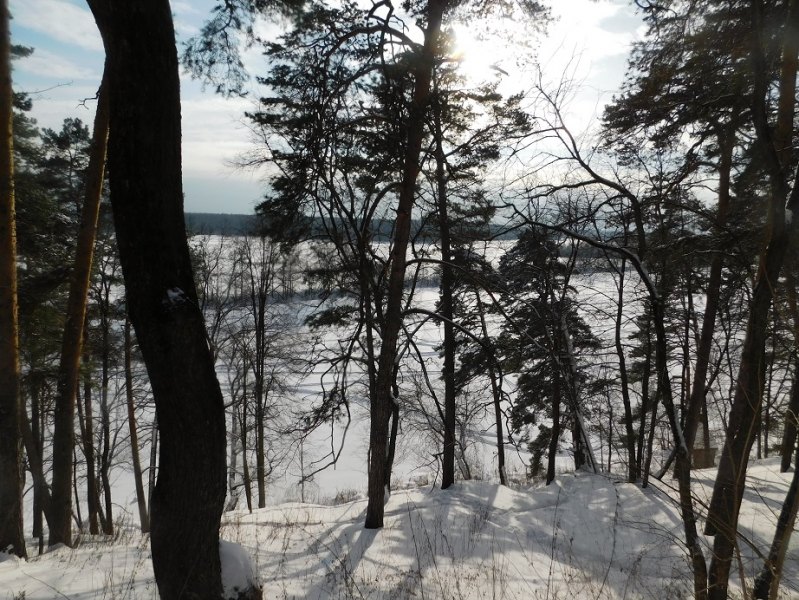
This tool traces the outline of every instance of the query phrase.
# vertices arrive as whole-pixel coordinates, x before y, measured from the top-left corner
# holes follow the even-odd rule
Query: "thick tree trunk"
[[[101,83],[94,123],[93,137],[87,174],[86,187],[76,248],[73,270],[71,276],[59,367],[55,402],[53,448],[53,522],[50,532],[49,544],[62,543],[68,545],[72,544],[70,483],[72,479],[72,463],[69,459],[74,447],[74,419],[85,318],[99,211],[102,194],[108,133],[109,109],[107,86]]]
[[[21,411],[19,371],[16,269],[16,244],[12,120],[12,100],[8,0],[0,0],[0,126],[3,131],[3,139],[0,143],[0,553],[9,550],[20,557],[26,556],[23,527],[22,493],[23,489],[22,448],[20,429]]]
[[[219,598],[222,594],[219,529],[226,485],[224,406],[196,294],[184,224],[181,167],[181,141],[178,63],[170,5],[167,0],[142,0],[138,2],[115,2],[111,0],[88,0],[105,44],[111,111],[108,159],[113,213],[130,314],[151,383],[155,402],[161,441],[158,478],[151,500],[151,543],[153,568],[161,599]]]
[[[425,125],[424,117],[429,97],[432,72],[446,0],[428,0],[424,47],[414,70],[414,92],[408,126],[407,144],[403,161],[403,174],[391,253],[386,296],[387,300],[378,367],[376,394],[371,398],[370,435],[370,457],[368,479],[368,501],[365,526],[370,529],[383,527],[384,506],[390,490],[388,457],[389,423],[393,405],[399,401],[393,394],[392,386],[394,369],[398,351],[397,344],[402,322],[401,314],[408,246],[417,177],[420,169],[419,161]]]
[[[709,582],[711,600],[726,598],[731,561],[736,542],[738,517],[744,490],[749,457],[759,424],[764,382],[763,362],[769,316],[773,295],[791,239],[796,233],[799,220],[793,217],[799,210],[799,168],[795,171],[792,189],[786,172],[788,151],[792,138],[799,38],[795,33],[799,28],[799,0],[790,0],[783,38],[780,94],[776,127],[773,132],[768,122],[766,102],[768,90],[764,53],[763,8],[761,0],[752,0],[753,31],[752,64],[754,82],[752,115],[764,161],[769,173],[771,198],[764,239],[752,298],[726,437],[709,510],[706,533],[715,535]]]
[[[126,319],[124,330],[124,361],[126,396],[131,451],[140,524],[142,533],[148,533],[150,529],[149,515],[147,508],[147,499],[144,490],[137,429],[135,413],[133,387],[132,364],[132,345],[130,320]]]

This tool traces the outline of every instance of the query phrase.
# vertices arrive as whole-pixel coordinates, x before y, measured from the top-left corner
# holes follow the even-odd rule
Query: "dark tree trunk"
[[[109,313],[110,299],[107,292],[103,304],[103,315],[101,319],[102,338],[101,375],[101,395],[100,402],[102,445],[102,450],[99,455],[100,461],[100,478],[102,485],[105,508],[105,518],[103,524],[103,532],[107,535],[114,535],[113,507],[111,494],[110,471],[111,451],[110,412],[108,400],[110,373],[110,322]]]
[[[93,137],[87,174],[86,187],[70,285],[59,367],[55,405],[53,445],[53,522],[50,532],[49,544],[60,543],[68,545],[72,544],[70,482],[73,477],[71,461],[66,459],[72,454],[75,445],[74,434],[74,419],[84,327],[97,225],[102,194],[107,145],[109,110],[107,87],[101,84],[94,124]]]
[[[701,332],[696,351],[696,359],[693,382],[685,422],[685,439],[689,454],[691,457],[699,422],[703,424],[703,448],[709,450],[709,437],[707,403],[707,378],[719,304],[724,260],[724,254],[720,249],[712,256],[706,294],[706,299]],[[726,228],[730,197],[730,178],[732,167],[732,157],[735,144],[734,132],[726,131],[717,136],[721,153],[719,165],[718,203],[715,226],[721,232]]]
[[[85,423],[84,432],[84,453],[86,458],[87,472],[87,499],[89,514],[89,525],[91,534],[99,534],[99,528],[98,518],[99,512],[99,495],[97,483],[94,441],[94,425],[92,401],[92,383],[90,377],[84,376],[84,419]],[[88,360],[88,351],[84,350],[84,360]],[[84,327],[84,336],[88,335],[88,330]]]
[[[786,411],[782,443],[781,462],[780,470],[783,473],[787,472],[790,468],[796,447],[797,435],[797,431],[799,423],[799,355],[794,357],[794,376],[793,383],[789,405]]]
[[[0,5],[0,119],[3,131],[3,140],[0,144],[0,553],[10,546],[11,552],[21,557],[26,557],[23,527],[23,508],[22,503],[23,481],[22,461],[20,380],[18,344],[15,209],[13,164],[12,101],[9,17],[7,0],[1,0]]]
[[[495,357],[492,355],[487,357],[488,363],[487,367],[490,380],[493,401],[496,433],[498,469],[500,480],[500,485],[508,485],[505,465],[504,438],[503,427],[503,417],[501,405],[502,397],[499,380],[499,376],[495,366]],[[475,286],[475,293],[478,311],[480,319],[482,338],[485,344],[489,344],[489,337],[485,314],[484,306],[480,296],[480,289]]]
[[[656,420],[658,405],[658,399],[656,395],[654,401],[650,403],[649,395],[650,395],[649,377],[652,349],[650,338],[651,319],[647,317],[645,332],[646,336],[644,353],[645,353],[642,371],[641,394],[641,411],[638,435],[637,468],[641,475],[641,488],[647,488],[651,464],[654,433],[654,427]],[[649,430],[645,425],[648,412],[652,413]]]
[[[38,438],[34,436],[26,411],[22,411],[21,428],[22,438],[24,442],[25,448],[32,477],[34,481],[34,488],[40,489],[40,506],[49,527],[51,520],[51,495],[44,476],[41,449],[38,442]]]
[[[197,299],[184,224],[181,167],[181,137],[178,61],[170,6],[167,0],[142,0],[138,2],[88,0],[105,44],[111,111],[108,157],[113,212],[130,316],[151,382],[161,441],[158,478],[151,500],[151,543],[154,574],[162,600],[218,598],[222,595],[219,530],[226,488],[225,423],[223,400]]]
[[[664,407],[667,413],[676,450],[675,476],[678,481],[679,504],[693,575],[695,600],[707,599],[707,567],[702,548],[698,535],[691,491],[690,472],[690,457],[682,432],[674,404],[669,373],[667,340],[664,322],[664,299],[652,297],[653,321],[656,333],[656,363],[659,394],[662,398]]]
[[[790,468],[797,442],[797,431],[799,424],[799,353],[795,349],[791,356],[794,364],[793,375],[793,383],[788,407],[784,419],[783,437],[781,444],[781,462],[780,469],[782,473],[787,472]],[[795,341],[799,343],[799,309],[796,296],[797,282],[789,270],[786,279],[788,303],[794,330]]]
[[[761,570],[755,578],[754,597],[760,600],[776,600],[786,554],[788,550],[799,507],[799,451],[796,455],[794,474],[779,516],[768,558]]]
[[[715,535],[709,582],[711,600],[726,598],[731,562],[736,540],[739,512],[744,490],[749,457],[759,424],[764,382],[764,358],[769,316],[774,291],[792,237],[796,235],[798,219],[786,220],[786,209],[793,215],[799,211],[799,167],[794,173],[792,189],[787,172],[787,158],[792,138],[799,38],[795,33],[799,28],[799,0],[790,0],[783,35],[777,126],[773,131],[768,122],[766,101],[768,92],[767,71],[764,54],[763,6],[761,0],[752,0],[753,41],[751,58],[754,81],[752,115],[763,159],[769,174],[771,198],[756,279],[749,310],[747,326],[726,437],[708,514],[706,533]]]
[[[42,499],[43,477],[38,477],[32,474],[33,483],[32,487],[33,491],[33,513],[32,536],[40,539],[40,546],[43,546],[43,514]],[[42,445],[40,441],[39,425],[40,421],[40,411],[39,388],[38,382],[32,382],[31,389],[31,419],[33,423],[32,427],[31,436],[32,440],[31,444],[37,457],[42,455]],[[35,460],[31,460],[29,455],[29,469],[34,472],[33,464]],[[27,422],[27,411],[22,413],[23,422]],[[24,434],[25,428],[23,424],[22,429],[23,443],[26,443]],[[25,411],[24,406],[21,410]]]
[[[632,483],[636,481],[639,475],[638,463],[636,460],[635,437],[633,425],[632,406],[630,395],[625,354],[622,342],[622,323],[624,303],[624,282],[627,265],[626,260],[622,259],[620,268],[618,272],[619,276],[618,289],[618,301],[615,328],[615,345],[619,363],[619,369],[622,399],[623,400],[628,464],[628,481]]]
[[[419,161],[425,125],[424,116],[430,94],[430,85],[435,54],[438,48],[439,33],[446,0],[428,0],[424,47],[414,70],[414,90],[408,126],[407,144],[403,161],[403,174],[390,259],[381,347],[379,358],[376,391],[371,400],[370,433],[370,457],[368,479],[368,500],[365,527],[370,529],[383,527],[384,506],[390,490],[389,474],[391,466],[388,462],[389,422],[394,404],[399,401],[393,394],[392,386],[399,333],[402,325],[402,303],[407,252],[417,177],[420,169]]]
[[[132,368],[132,345],[130,320],[126,319],[124,330],[124,362],[126,395],[131,451],[140,524],[142,533],[148,533],[150,529],[149,515],[147,508],[147,498],[144,491],[137,428],[135,416]]]
[[[452,296],[454,280],[451,262],[450,223],[449,224],[447,189],[441,122],[441,99],[438,94],[437,86],[434,82],[435,94],[434,122],[437,197],[441,250],[441,300],[440,311],[443,318],[444,337],[443,344],[444,355],[442,375],[445,384],[444,403],[444,439],[442,461],[442,489],[446,489],[454,484],[455,472],[455,448],[456,402],[454,377],[455,365],[455,340],[453,322],[453,300]]]
[[[550,441],[548,451],[548,461],[546,479],[546,485],[549,485],[554,479],[556,475],[556,460],[558,444],[561,432],[560,427],[561,416],[560,415],[561,402],[560,398],[561,394],[561,373],[559,361],[556,359],[553,362],[554,371],[553,394],[552,419],[552,425]],[[554,350],[556,358],[558,356],[559,349],[557,343]]]

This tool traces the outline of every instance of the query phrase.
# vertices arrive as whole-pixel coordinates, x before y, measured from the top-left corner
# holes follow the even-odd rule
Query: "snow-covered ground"
[[[226,513],[222,529],[222,538],[243,545],[252,555],[266,598],[421,598],[450,599],[683,598],[691,596],[691,584],[681,525],[668,478],[646,489],[601,475],[582,472],[561,475],[548,487],[531,490],[514,490],[479,481],[461,482],[448,492],[426,486],[395,492],[389,500],[385,527],[379,531],[363,529],[365,500],[333,506],[290,503],[255,511]],[[0,563],[0,600],[157,598],[147,540],[130,525],[116,539],[86,538],[76,550],[61,548],[37,557],[33,539],[28,562],[10,559]],[[792,474],[780,475],[776,459],[752,463],[742,517],[741,563],[749,581],[762,563],[754,551],[767,552],[777,516]],[[799,540],[795,536],[788,553],[781,598],[799,598]],[[695,493],[700,503],[709,497],[714,471],[697,471]],[[742,598],[737,569],[731,594]]]

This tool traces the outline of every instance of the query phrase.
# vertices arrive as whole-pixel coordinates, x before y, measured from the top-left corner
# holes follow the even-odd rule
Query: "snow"
[[[243,592],[250,589],[259,587],[258,579],[248,551],[244,547],[228,541],[220,540],[219,547],[224,598],[228,600],[235,600]]]
[[[248,513],[241,511],[224,514],[221,537],[237,542],[220,544],[226,590],[260,579],[265,598],[495,598],[518,599],[555,598],[666,598],[691,597],[691,581],[673,482],[669,476],[646,489],[612,478],[583,471],[560,474],[550,486],[536,489],[516,490],[480,481],[460,482],[447,491],[429,487],[394,490],[386,506],[384,529],[367,531],[363,526],[366,503],[364,499],[335,506],[289,503]],[[24,597],[28,600],[124,598],[137,599],[157,598],[149,554],[149,540],[131,528],[122,528],[116,539],[88,535],[76,550],[62,548],[37,557],[34,540],[29,540],[30,560],[0,562],[0,599]],[[779,460],[752,461],[741,516],[742,535],[761,553],[767,550],[792,473],[779,474]],[[799,599],[799,540],[794,536],[789,549],[781,598]],[[710,498],[714,470],[696,471],[694,491],[700,506]],[[741,562],[749,582],[762,563],[748,543],[741,543]],[[737,579],[730,590],[736,598],[742,595]],[[712,538],[701,537],[708,558]]]
[[[792,223],[793,215],[792,211],[790,209],[786,209],[785,212],[785,218],[786,224],[790,225]]]
[[[173,287],[168,289],[166,293],[167,297],[168,303],[174,306],[181,304],[186,301],[186,295],[184,291],[178,287]]]

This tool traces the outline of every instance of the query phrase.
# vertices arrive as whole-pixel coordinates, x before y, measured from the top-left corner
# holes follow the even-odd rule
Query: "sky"
[[[9,0],[12,17],[12,43],[35,48],[33,55],[14,62],[14,88],[29,93],[34,102],[32,115],[40,126],[58,130],[65,118],[76,117],[91,125],[95,103],[87,100],[95,96],[102,74],[104,47],[86,3],[79,0]],[[643,34],[642,22],[628,0],[570,0],[563,2],[550,2],[555,20],[535,51],[545,77],[557,82],[564,72],[582,85],[568,109],[580,128],[587,128],[621,84],[631,44]],[[260,92],[254,89],[246,98],[224,99],[182,73],[183,171],[186,212],[252,213],[264,189],[263,174],[233,169],[231,162],[254,146],[243,118],[244,112],[252,109]],[[526,74],[519,69],[506,44],[481,43],[471,38],[469,26],[457,30],[465,55],[465,68],[480,72],[497,63],[506,73],[507,89],[525,85]],[[172,6],[178,40],[186,40],[198,32],[214,4],[213,0],[172,0]],[[251,73],[264,74],[266,67],[259,50],[254,48],[245,54],[245,64]],[[272,24],[263,30],[267,37],[277,35],[278,28]]]

